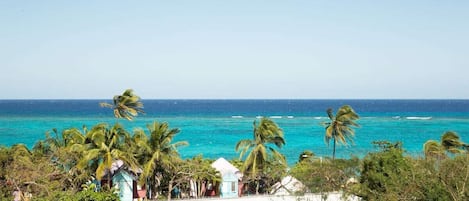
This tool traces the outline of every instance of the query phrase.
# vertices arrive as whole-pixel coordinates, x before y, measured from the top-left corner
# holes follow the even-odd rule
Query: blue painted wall
[[[238,196],[238,181],[237,177],[233,174],[227,174],[222,176],[222,182],[220,186],[220,197],[225,198],[239,197]]]
[[[119,172],[115,174],[112,180],[113,180],[113,185],[117,185],[117,186],[119,190],[119,195],[120,201],[132,201],[133,199],[133,177],[128,173],[124,171],[119,171]]]

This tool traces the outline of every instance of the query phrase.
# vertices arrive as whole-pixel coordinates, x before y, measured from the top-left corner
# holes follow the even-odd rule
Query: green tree
[[[327,113],[330,120],[330,122],[323,123],[326,129],[325,138],[327,145],[332,138],[333,142],[333,160],[335,159],[336,143],[341,143],[345,145],[347,144],[347,140],[353,142],[353,137],[355,133],[354,129],[351,127],[359,127],[359,123],[354,122],[360,118],[355,112],[352,107],[348,105],[344,105],[338,110],[335,116],[333,115],[333,111],[331,108],[327,109]]]
[[[65,179],[65,173],[52,164],[50,158],[39,154],[34,154],[23,144],[12,145],[12,148],[0,148],[0,184],[0,197],[10,197],[13,189],[18,188],[23,192],[31,193],[35,197],[48,197],[55,191],[60,191],[68,185],[64,185]]]
[[[208,181],[215,183],[221,181],[221,177],[218,171],[212,167],[210,161],[204,160],[200,155],[192,159],[182,160],[175,160],[172,165],[167,172],[168,191],[167,198],[168,201],[171,199],[171,193],[176,187],[182,190],[191,190],[189,185],[191,180],[199,181],[203,180]],[[197,183],[201,184],[200,182]]]
[[[118,95],[114,96],[113,100],[113,104],[105,103],[100,103],[101,107],[105,107],[112,108],[114,112],[114,116],[117,118],[125,118],[130,121],[131,120],[140,113],[144,113],[143,108],[143,104],[140,100],[140,97],[134,94],[132,89],[127,89],[122,95]]]
[[[198,155],[190,159],[185,160],[187,161],[192,165],[191,170],[193,171],[190,179],[193,179],[197,184],[197,188],[198,186],[197,193],[196,191],[198,197],[203,195],[202,189],[203,181],[206,181],[214,183],[222,181],[221,180],[221,176],[217,170],[210,165],[215,161],[210,159],[205,159],[202,155]]]
[[[286,164],[284,156],[279,152],[267,144],[274,144],[277,148],[281,148],[285,143],[284,135],[282,129],[273,121],[267,118],[262,118],[258,126],[254,120],[253,126],[254,124],[253,139],[245,139],[241,140],[237,143],[235,148],[236,152],[240,152],[239,160],[242,160],[245,154],[249,151],[249,154],[247,155],[242,169],[245,175],[256,180],[256,195],[259,191],[260,180],[266,169],[267,163],[270,157],[275,161],[279,161],[283,164]]]
[[[303,160],[297,163],[291,168],[289,173],[296,178],[302,182],[309,191],[315,193],[337,191],[345,191],[347,187],[347,181],[351,178],[358,178],[360,160],[357,158],[352,158],[350,159],[340,159],[332,160],[328,159],[320,160]]]
[[[418,184],[413,175],[412,159],[404,156],[404,151],[401,143],[378,142],[380,143],[374,143],[381,148],[381,152],[370,153],[363,159],[359,182],[360,182],[360,186],[356,190],[358,195],[362,197],[366,200],[409,200],[415,198],[419,192],[414,185]]]
[[[443,134],[441,138],[441,142],[440,142],[433,140],[428,140],[428,141],[424,143],[424,149],[425,157],[428,158],[435,158],[439,160],[443,159],[447,157],[446,153],[455,154],[464,153],[465,151],[465,143],[462,142],[456,132],[448,131]]]
[[[441,159],[446,158],[446,156],[444,148],[438,141],[432,140],[428,140],[428,141],[424,143],[424,151],[426,159],[431,158]]]
[[[448,131],[444,133],[441,138],[441,144],[447,152],[454,154],[461,153],[462,153],[465,151],[462,149],[464,144],[460,139],[460,138],[457,133],[450,131]]]
[[[102,123],[95,126],[87,134],[87,139],[91,142],[86,146],[89,148],[84,151],[83,158],[78,162],[77,166],[80,170],[90,166],[96,168],[95,173],[96,179],[101,180],[104,175],[108,172],[108,184],[110,188],[111,178],[110,169],[115,161],[120,160],[124,162],[124,164],[136,171],[137,167],[137,162],[127,142],[130,138],[129,135],[119,123],[110,128],[107,124]]]
[[[305,160],[311,160],[315,155],[312,151],[308,150],[305,150],[301,153],[300,154],[298,160],[298,162],[301,162]]]
[[[140,183],[144,183],[146,181],[150,181],[150,188],[152,188],[152,192],[157,193],[157,188],[161,182],[164,171],[169,170],[174,166],[175,161],[179,160],[179,155],[177,148],[181,146],[187,146],[189,142],[185,141],[172,142],[174,138],[180,131],[178,128],[170,129],[168,123],[160,123],[155,121],[151,124],[147,124],[147,128],[149,133],[148,135],[141,129],[136,130],[133,137],[134,144],[137,145],[136,151],[139,162],[143,167],[143,172],[140,178]]]
[[[83,131],[75,128],[67,129],[63,131],[60,138],[56,129],[52,129],[55,137],[51,136],[49,132],[46,133],[46,139],[38,141],[33,148],[33,154],[41,156],[48,157],[52,164],[61,170],[68,173],[64,175],[67,183],[73,191],[77,192],[80,188],[81,185],[91,177],[91,172],[77,169],[77,164],[83,157],[84,151],[89,147],[86,143],[86,138],[85,138],[87,131],[86,127],[83,127]]]

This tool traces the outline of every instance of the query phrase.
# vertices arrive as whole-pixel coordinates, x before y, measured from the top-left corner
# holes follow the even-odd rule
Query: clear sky
[[[0,99],[35,98],[47,99],[110,98],[130,87],[144,99],[195,98],[300,98],[321,99],[325,98],[344,99],[367,98],[469,98],[469,1],[414,0],[396,1],[273,1],[240,0],[230,1],[219,0],[155,1],[5,1],[0,2]]]

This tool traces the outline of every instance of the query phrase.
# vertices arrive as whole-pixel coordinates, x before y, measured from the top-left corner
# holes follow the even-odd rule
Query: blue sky
[[[469,98],[469,11],[469,1],[244,1],[0,1],[0,84],[2,91],[0,99],[35,98],[46,99],[109,98],[130,88],[143,98],[161,99],[176,98],[307,98],[316,99],[325,98],[344,99],[367,98]]]

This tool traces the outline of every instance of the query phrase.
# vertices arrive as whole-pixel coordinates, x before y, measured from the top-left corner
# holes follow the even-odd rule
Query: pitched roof
[[[135,171],[131,169],[126,165],[124,163],[122,160],[115,160],[112,164],[111,168],[110,169],[111,175],[113,175],[119,171],[122,170],[129,172],[129,173],[138,174],[142,173],[144,171],[140,168],[139,168],[136,170]],[[106,176],[109,172],[109,170],[105,170],[105,174]]]
[[[232,174],[236,176],[239,180],[242,176],[242,172],[237,168],[230,163],[225,159],[223,158],[219,158],[214,162],[210,165],[222,174],[222,176],[229,175],[227,174]]]

